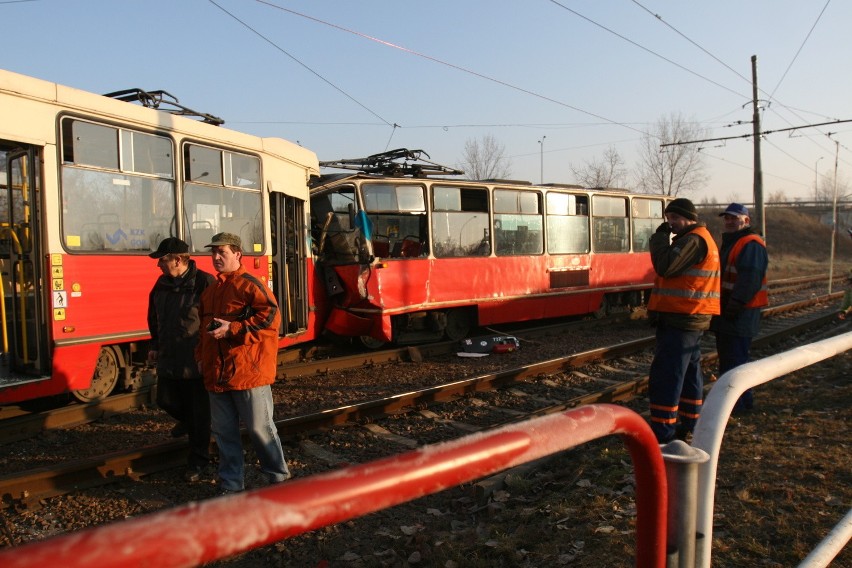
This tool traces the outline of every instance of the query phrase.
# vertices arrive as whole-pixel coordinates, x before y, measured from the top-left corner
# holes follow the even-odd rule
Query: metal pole
[[[704,536],[696,533],[696,526],[698,465],[709,461],[709,454],[703,450],[692,447],[680,440],[675,440],[660,448],[665,462],[668,490],[667,537],[666,551],[667,555],[667,568],[694,568],[696,564],[696,543]]]
[[[760,149],[760,120],[758,98],[756,55],[751,56],[752,65],[753,85],[753,126],[754,148],[754,199],[757,216],[756,222],[752,224],[757,227],[761,235],[766,239],[765,211],[764,206],[762,179],[761,154]]]
[[[539,140],[540,148],[540,184],[544,185],[543,184],[543,157],[544,139],[546,138],[546,134]]]
[[[822,159],[824,158],[822,156],[816,160],[814,170],[815,177],[814,192],[814,205],[816,205],[818,201],[818,187],[817,166],[818,162]]]
[[[839,141],[835,141],[836,145],[835,165],[834,176],[833,206],[831,239],[830,256],[830,267],[829,274],[828,293],[832,294],[832,288],[834,267],[836,239],[838,219],[837,212],[837,203],[838,199],[837,182],[838,163],[839,151]]]

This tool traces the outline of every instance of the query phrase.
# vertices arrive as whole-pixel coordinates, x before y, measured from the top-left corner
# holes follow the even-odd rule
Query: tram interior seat
[[[416,257],[420,256],[422,248],[422,244],[418,241],[406,240],[402,240],[402,248],[401,252],[403,257]]]
[[[390,254],[390,244],[388,238],[382,235],[374,235],[372,243],[373,247],[373,255],[378,258],[387,258]]]

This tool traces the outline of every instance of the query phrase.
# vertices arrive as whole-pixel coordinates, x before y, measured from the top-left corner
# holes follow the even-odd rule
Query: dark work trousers
[[[201,378],[193,379],[174,379],[162,377],[158,377],[157,390],[157,404],[166,412],[176,420],[184,424],[187,429],[189,447],[188,466],[193,467],[202,467],[208,464],[210,457],[210,444],[211,434],[209,397]]]
[[[752,337],[743,337],[716,332],[716,345],[719,361],[719,373],[720,377],[725,373],[743,364],[747,363],[749,359],[750,347],[752,341]],[[740,397],[734,407],[734,411],[745,410],[751,410],[753,407],[753,394],[751,389],[747,389]]]
[[[680,424],[677,428],[686,432],[692,432],[699,415],[703,401],[703,377],[700,365],[700,348],[699,343],[704,331],[696,330],[682,330],[661,324],[656,327],[656,353],[650,369],[649,388],[651,427],[659,443],[667,443],[675,437],[676,426],[679,417]]]

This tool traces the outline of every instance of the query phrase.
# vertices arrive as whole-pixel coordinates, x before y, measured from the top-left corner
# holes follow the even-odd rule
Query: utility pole
[[[756,54],[751,57],[753,81],[753,126],[754,148],[754,179],[753,186],[754,200],[756,213],[753,220],[752,225],[757,227],[765,241],[766,237],[765,212],[763,194],[761,157],[760,146],[760,115],[758,98]]]
[[[837,179],[839,152],[839,141],[835,140],[836,148],[834,174],[833,206],[832,221],[832,227],[830,253],[829,281],[828,286],[828,293],[832,294],[832,284],[834,272],[835,255],[835,251],[837,235],[837,226],[838,222],[837,205],[838,198]]]

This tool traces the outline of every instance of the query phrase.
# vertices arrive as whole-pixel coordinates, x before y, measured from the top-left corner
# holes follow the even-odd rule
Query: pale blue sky
[[[550,182],[573,183],[570,166],[601,157],[610,144],[633,166],[640,134],[664,115],[677,111],[711,129],[711,138],[751,133],[751,121],[751,55],[757,55],[760,98],[773,100],[761,118],[764,131],[852,117],[852,2],[845,0],[560,0],[307,1],[277,0],[30,0],[0,0],[4,45],[1,68],[99,93],[134,87],[168,90],[186,106],[225,118],[226,126],[264,136],[281,136],[316,151],[321,160],[357,157],[400,147],[424,149],[435,161],[457,166],[466,140],[491,134],[505,145],[513,178]],[[852,159],[851,123],[768,135],[762,143],[765,193],[805,199],[812,197],[815,163],[820,176],[832,173],[838,140],[840,180],[847,179]],[[704,144],[709,182],[704,190],[688,197],[752,201],[753,146],[751,138]],[[408,49],[402,50],[365,36]]]

